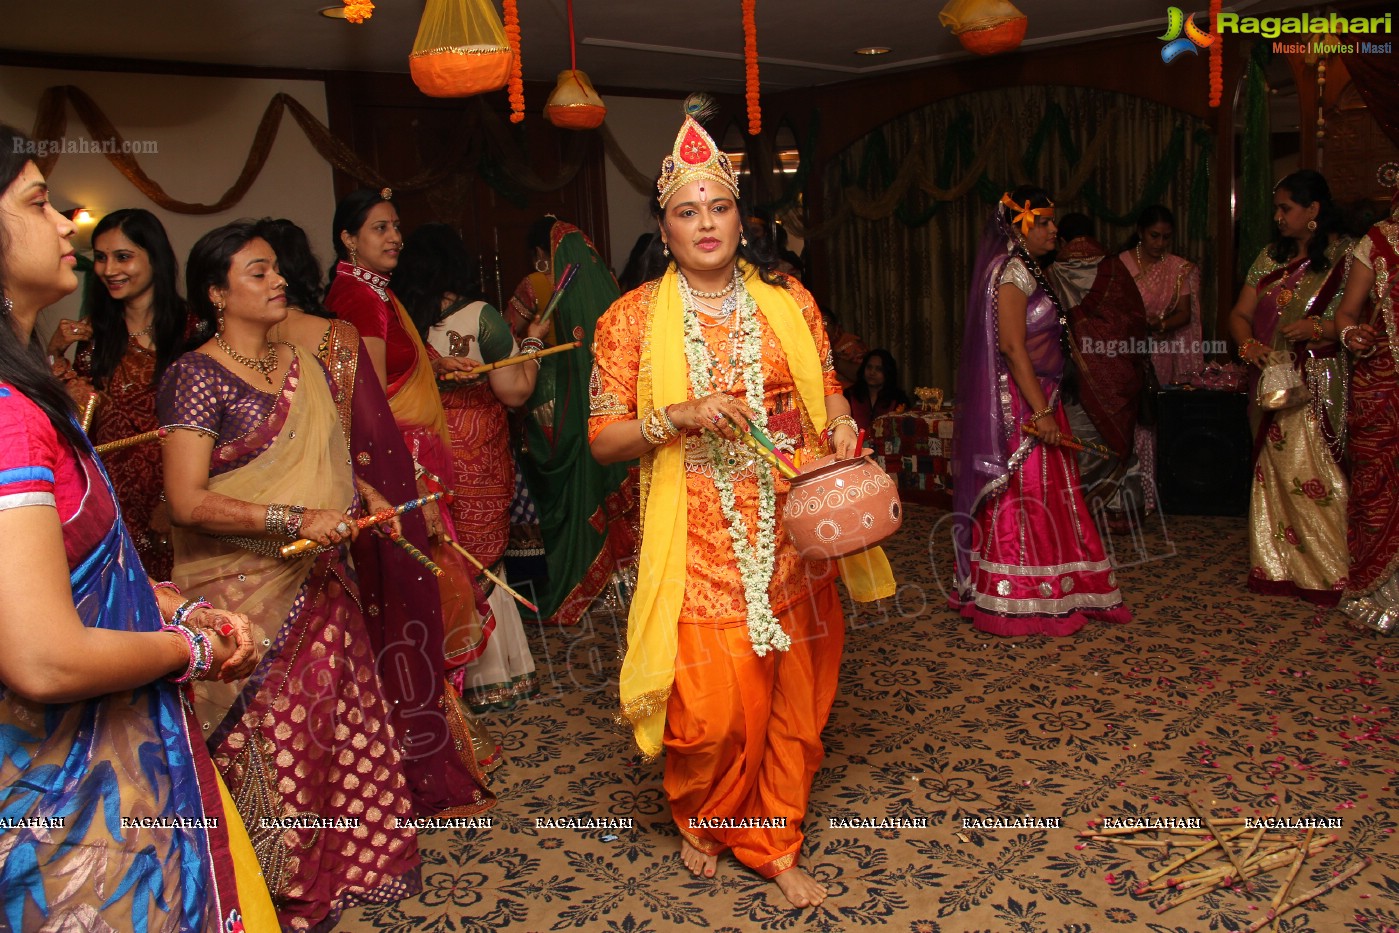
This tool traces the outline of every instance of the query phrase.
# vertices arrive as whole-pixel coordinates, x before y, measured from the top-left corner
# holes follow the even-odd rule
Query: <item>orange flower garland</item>
[[[345,9],[344,18],[349,22],[355,24],[361,24],[366,20],[371,18],[374,10],[374,3],[369,0],[344,0]]]
[[[748,118],[748,134],[756,137],[761,131],[761,111],[759,93],[760,89],[755,16],[756,0],[742,0],[743,22],[745,41],[744,47],[746,79],[746,95]]]
[[[521,36],[517,0],[504,0],[504,30],[512,52],[512,63],[508,86],[508,91],[511,108],[510,121],[514,123],[522,122],[524,118],[524,103],[521,55]]]
[[[1218,25],[1222,0],[1210,0],[1210,23],[1213,40],[1209,48],[1210,88],[1209,106],[1213,108],[1219,107],[1222,100],[1223,88],[1223,42]]]

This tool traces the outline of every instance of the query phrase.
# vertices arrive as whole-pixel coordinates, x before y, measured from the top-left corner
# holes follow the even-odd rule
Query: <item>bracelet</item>
[[[668,405],[661,409],[659,409],[662,422],[671,436],[680,435],[681,431],[673,421],[669,414],[669,408],[672,407]]]
[[[1353,324],[1341,329],[1339,336],[1339,343],[1348,350],[1350,349],[1348,339],[1351,332],[1359,328],[1360,324]]]
[[[284,522],[284,526],[287,537],[294,540],[300,538],[300,533],[306,510],[305,506],[293,505],[287,507],[289,512]]]
[[[285,535],[286,527],[287,507],[279,504],[271,504],[266,507],[265,518],[265,530],[270,535]]]
[[[1245,362],[1248,362],[1247,352],[1252,345],[1263,346],[1262,342],[1250,337],[1240,345],[1237,352],[1239,358]]]
[[[213,608],[212,604],[200,597],[185,600],[175,611],[172,615],[169,624],[178,626],[187,625],[185,620],[192,612],[202,608]]]
[[[176,595],[182,595],[182,592],[178,585],[171,581],[164,581],[153,584],[152,591],[158,591],[164,589],[172,590]]]
[[[182,624],[173,623],[162,626],[161,630],[177,633],[185,640],[189,648],[190,658],[186,667],[180,675],[167,677],[174,683],[181,684],[194,680],[203,679],[212,667],[213,659],[212,642],[206,633],[192,629]]]
[[[1324,332],[1322,320],[1318,317],[1312,319],[1312,326],[1313,330],[1312,341],[1320,341],[1323,337]]]
[[[859,425],[851,415],[840,415],[830,420],[822,434],[824,440],[829,447],[831,445],[833,434],[835,429],[843,425],[848,427],[859,434]]]
[[[544,349],[544,344],[542,339],[530,336],[520,340],[519,347],[522,353],[538,353]]]
[[[640,423],[641,436],[647,442],[658,447],[667,444],[681,433],[665,413],[663,409],[653,409]]]
[[[1054,415],[1054,405],[1049,405],[1041,410],[1033,413],[1029,418],[1032,423],[1042,417]]]

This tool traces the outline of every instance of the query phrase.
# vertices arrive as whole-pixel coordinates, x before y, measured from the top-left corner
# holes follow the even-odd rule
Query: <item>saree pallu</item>
[[[416,833],[399,823],[412,815],[412,806],[362,616],[339,550],[292,562],[252,552],[230,540],[176,528],[176,583],[254,621],[254,638],[264,644],[264,657],[250,678],[232,683],[201,682],[195,688],[195,709],[212,753],[249,831],[284,930],[329,930],[349,905],[395,901],[414,892],[419,884]],[[242,501],[299,503],[310,509],[348,510],[356,500],[349,454],[327,382],[316,367],[302,379],[294,361],[271,415],[242,439],[214,447],[214,464],[254,457],[244,465],[210,476],[209,490]]]
[[[1371,354],[1354,358],[1348,432],[1351,477],[1348,534],[1350,561],[1348,584],[1339,606],[1349,618],[1384,634],[1391,634],[1399,621],[1399,463],[1394,456],[1399,444],[1399,368],[1395,345],[1383,336]],[[1383,221],[1368,232],[1371,267],[1376,274],[1370,295],[1376,314],[1371,322],[1381,334],[1394,334],[1394,301],[1399,293],[1399,220]]]
[[[236,823],[225,814],[213,768],[182,707],[179,687],[162,680],[131,690],[68,704],[34,704],[0,687],[0,816],[25,823],[0,829],[0,926],[13,930],[93,930],[225,933],[243,924],[230,833],[237,834]],[[89,449],[79,456],[90,488],[81,510],[65,525],[65,537],[78,530],[99,541],[69,574],[76,609],[84,626],[119,631],[158,632],[163,621],[132,541],[113,505],[116,496]],[[214,821],[207,829],[130,825],[123,821]],[[258,901],[251,887],[245,887],[251,907]]]
[[[1324,274],[1310,273],[1305,259],[1274,267],[1256,278],[1258,301],[1254,315],[1254,337],[1274,349],[1294,351],[1313,397],[1308,404],[1281,412],[1259,412],[1254,474],[1250,505],[1250,589],[1260,593],[1291,596],[1322,605],[1336,605],[1345,587],[1348,573],[1347,524],[1348,482],[1341,468],[1348,396],[1346,364],[1334,343],[1309,351],[1304,340],[1293,344],[1282,334],[1284,325],[1306,318],[1331,318],[1342,294],[1349,241],[1339,241],[1327,250],[1332,265]]]
[[[582,341],[579,349],[541,359],[535,390],[529,400],[520,465],[539,516],[548,570],[545,585],[536,591],[537,616],[525,609],[524,615],[559,625],[575,625],[614,574],[632,559],[638,546],[633,526],[635,507],[627,481],[629,463],[600,466],[589,453],[587,432],[594,337],[597,320],[620,295],[616,281],[587,238],[578,228],[560,221],[551,230],[552,260],[556,276],[570,262],[580,267],[561,299],[553,320],[561,339]]]
[[[389,708],[389,720],[402,753],[404,773],[413,796],[415,816],[459,817],[480,813],[496,803],[468,745],[459,746],[456,740],[466,729],[458,706],[446,695],[440,589],[424,567],[397,545],[381,536],[365,532],[359,536],[351,548],[371,645]],[[345,321],[333,320],[317,353],[331,373],[337,392],[335,401],[343,431],[348,435],[355,473],[395,505],[418,497],[412,461],[356,329]],[[399,516],[404,538],[426,554],[431,546],[424,517],[416,510]]]
[[[403,374],[391,375],[387,393],[391,411],[415,464],[423,471],[418,477],[419,495],[451,490],[454,479],[451,440],[428,353],[406,310],[395,295],[389,297],[398,325],[409,335],[417,353],[414,365]],[[458,539],[450,515],[435,502],[422,510],[431,540],[430,556],[445,573],[437,579],[442,609],[444,655],[448,668],[457,668],[480,656],[495,625],[487,603],[473,582],[474,570],[450,544]]]

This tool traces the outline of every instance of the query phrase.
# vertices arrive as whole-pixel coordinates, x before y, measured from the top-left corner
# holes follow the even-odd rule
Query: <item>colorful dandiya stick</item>
[[[735,429],[741,442],[766,462],[777,469],[788,480],[794,479],[799,475],[795,467],[791,466],[789,461],[779,460],[774,451],[764,446],[749,432],[731,418],[730,422]]]
[[[436,577],[443,577],[444,571],[435,562],[400,534],[391,531],[388,536],[391,541],[407,553]]]
[[[1059,445],[1073,450],[1087,452],[1104,459],[1111,459],[1115,456],[1110,449],[1098,443],[1084,440],[1070,434],[1060,434]],[[1022,432],[1033,437],[1039,438],[1041,433],[1031,424],[1022,424]]]
[[[560,275],[550,299],[541,317],[541,321],[548,322],[561,301],[564,292],[576,274],[579,268],[578,264],[568,264]]]
[[[750,421],[746,424],[748,432],[777,459],[795,473],[797,469],[796,464],[781,451],[776,445],[763,431]],[[743,430],[742,426],[735,422],[736,429]]]
[[[97,392],[93,392],[89,397],[85,405],[81,420],[81,426],[84,433],[88,433],[92,424],[93,419],[99,400],[99,396]]]
[[[522,354],[479,366],[469,372],[457,371],[444,373],[438,376],[439,381],[466,381],[474,379],[483,374],[506,367],[519,364],[542,357],[573,350],[581,347],[581,341],[572,341],[538,351]]]
[[[94,450],[99,455],[150,441],[163,439],[168,433],[165,427],[140,434],[123,438],[96,446]]]
[[[389,521],[395,517],[443,498],[445,492],[437,492],[426,496],[406,502],[398,506],[381,510],[354,520],[354,525],[361,530]],[[290,558],[322,547],[319,542],[309,539],[299,539],[280,548],[279,552],[282,558]]]
[[[451,546],[465,558],[484,576],[506,592],[510,596],[519,603],[537,614],[540,610],[535,604],[525,598],[511,587],[502,579],[483,564],[461,545],[454,540],[449,539]]]

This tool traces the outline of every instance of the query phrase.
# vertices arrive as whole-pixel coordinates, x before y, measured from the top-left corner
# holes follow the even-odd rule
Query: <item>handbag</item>
[[[1313,397],[1296,365],[1296,357],[1293,352],[1273,350],[1268,356],[1258,383],[1257,392],[1257,404],[1263,411],[1283,411],[1307,404]]]
[[[1139,425],[1149,428],[1156,426],[1159,414],[1158,394],[1161,388],[1155,369],[1150,357],[1142,357],[1143,375],[1143,384],[1138,401],[1137,421]]]

